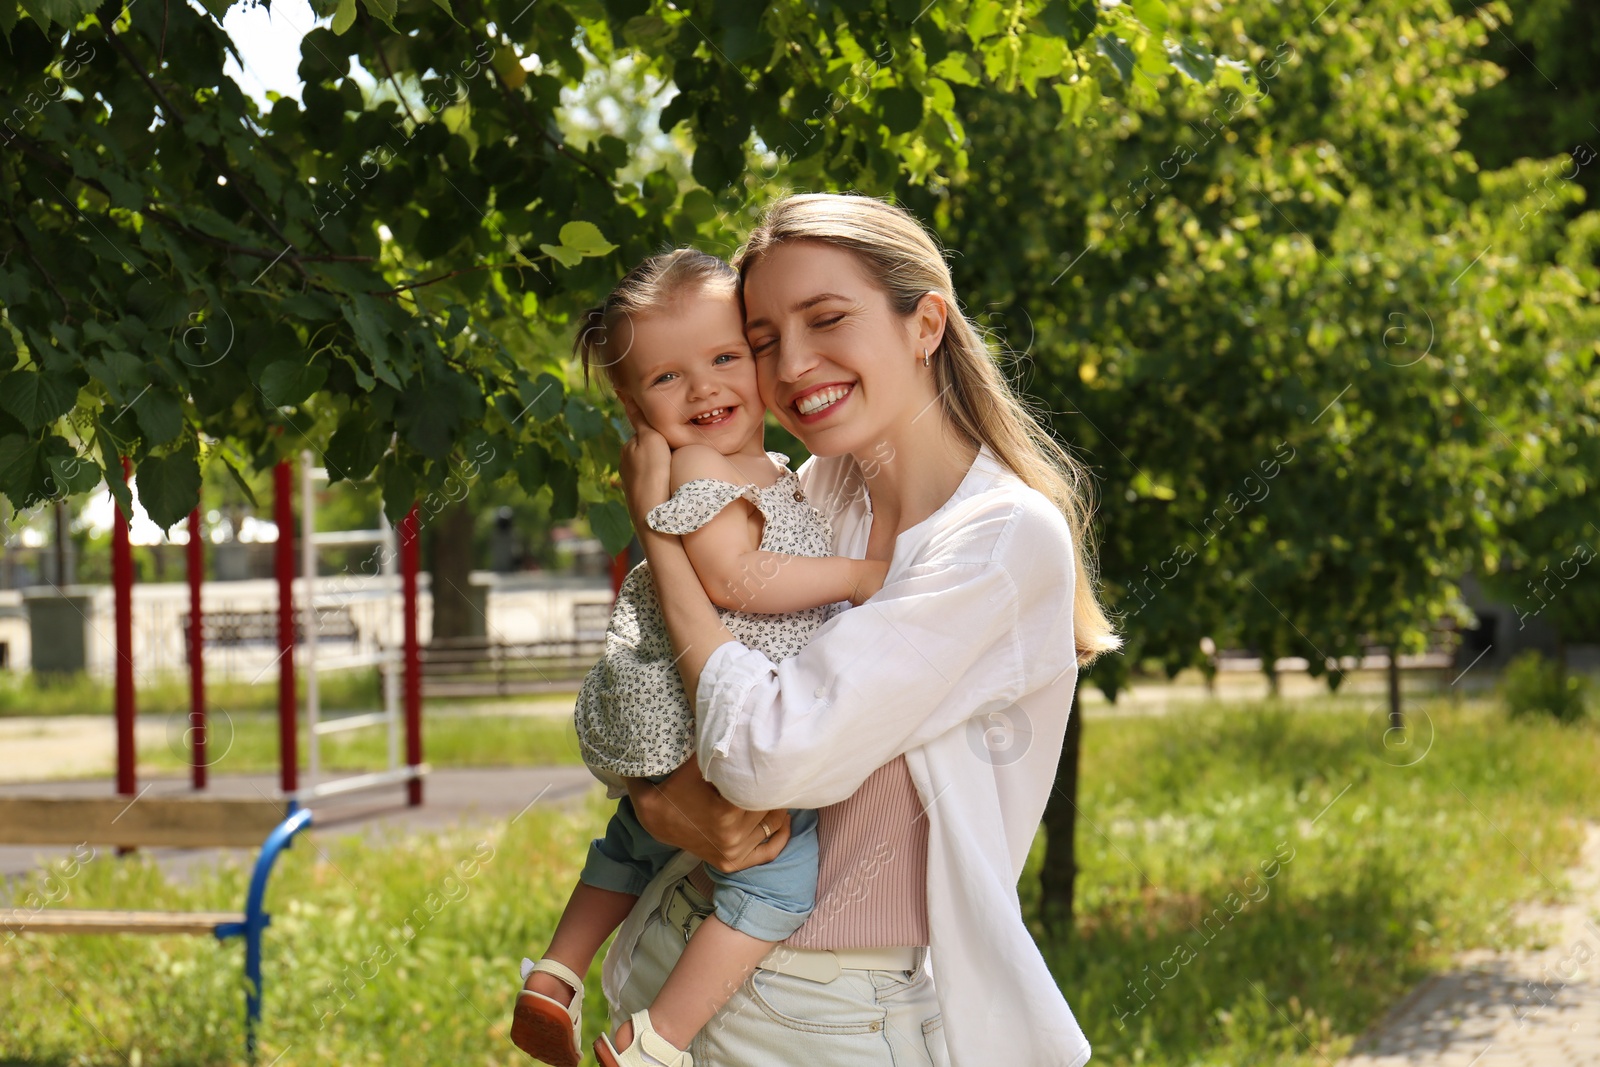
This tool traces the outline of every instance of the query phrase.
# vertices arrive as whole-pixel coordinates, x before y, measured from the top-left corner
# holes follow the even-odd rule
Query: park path
[[[1589,824],[1579,866],[1568,873],[1574,889],[1573,903],[1558,906],[1538,904],[1519,907],[1516,918],[1548,932],[1544,949],[1510,952],[1474,951],[1458,956],[1456,969],[1426,981],[1357,1045],[1357,1053],[1338,1067],[1600,1067],[1600,824]]]
[[[111,777],[115,764],[115,723],[110,713],[94,715],[0,716],[0,784],[80,777]],[[1240,672],[1223,674],[1214,694],[1197,681],[1178,683],[1135,683],[1111,706],[1092,685],[1080,688],[1081,712],[1088,718],[1132,718],[1180,714],[1206,706],[1209,702],[1259,700],[1266,696],[1266,681],[1259,675]],[[554,694],[538,697],[455,704],[429,703],[424,711],[427,720],[467,716],[569,717],[573,712],[573,694]],[[155,713],[140,713],[136,722],[136,746],[142,753],[161,746],[181,754],[189,719],[185,712]],[[1375,702],[1384,692],[1385,681],[1372,672],[1346,681],[1339,693],[1353,710],[1364,710],[1360,701]],[[1281,694],[1285,700],[1311,699],[1329,701],[1324,683],[1303,675],[1284,675]],[[1408,696],[1414,699],[1430,698],[1438,689],[1431,679],[1408,679]]]

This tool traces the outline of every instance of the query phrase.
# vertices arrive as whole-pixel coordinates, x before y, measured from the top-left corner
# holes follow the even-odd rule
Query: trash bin
[[[83,672],[87,666],[89,620],[93,607],[93,596],[72,591],[61,593],[52,590],[24,592],[23,600],[28,616],[33,673],[41,675],[69,675]]]

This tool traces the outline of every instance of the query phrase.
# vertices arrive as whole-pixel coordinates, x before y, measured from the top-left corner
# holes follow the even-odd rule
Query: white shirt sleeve
[[[970,517],[956,539],[997,521],[1006,527],[979,561],[934,549],[932,562],[914,562],[870,600],[827,621],[802,651],[778,664],[739,642],[726,642],[713,652],[702,671],[697,694],[697,751],[702,772],[730,801],[744,808],[821,807],[848,798],[873,771],[905,752],[966,723],[973,716],[1009,707],[1025,692],[1029,676],[1023,632],[1048,637],[1061,632],[1056,618],[1065,610],[1070,659],[1071,545],[1059,536],[1016,536],[1021,508]]]

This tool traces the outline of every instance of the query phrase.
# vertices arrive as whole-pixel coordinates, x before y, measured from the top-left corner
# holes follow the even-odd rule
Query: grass
[[[1040,942],[1102,1065],[1312,1065],[1335,1059],[1402,994],[1462,948],[1519,946],[1530,938],[1507,919],[1512,902],[1560,896],[1563,870],[1576,859],[1582,821],[1600,818],[1592,771],[1600,762],[1600,728],[1508,719],[1487,705],[1414,704],[1411,744],[1383,747],[1383,721],[1353,712],[1296,711],[1260,704],[1157,718],[1089,720],[1085,725],[1078,914],[1073,938]],[[597,797],[570,808],[534,808],[514,824],[376,843],[326,835],[287,854],[272,887],[262,1064],[296,1065],[420,1063],[527,1064],[506,1037],[518,957],[542,945],[608,807]],[[238,948],[201,938],[23,937],[7,943],[0,934],[0,1064],[234,1064],[241,1046]],[[70,878],[41,876],[20,891],[48,892],[63,907],[125,906],[195,908],[230,906],[243,894],[245,871],[224,865],[185,885],[168,882],[143,856],[115,859],[105,851]],[[1025,914],[1037,912],[1040,845],[1021,884]],[[595,969],[585,1022],[592,1037],[604,1017]]]
[[[0,717],[110,714],[114,706],[114,683],[82,674],[56,679],[43,679],[33,674],[0,673]],[[319,678],[319,696],[322,706],[331,710],[349,710],[381,706],[381,682],[378,670],[324,671]],[[183,714],[189,711],[189,683],[186,673],[164,671],[140,673],[135,686],[139,714]],[[207,680],[207,706],[235,711],[272,711],[278,706],[277,678],[269,671],[268,680],[254,684],[236,680]],[[301,677],[298,688],[303,698],[306,683]]]
[[[571,715],[550,716],[426,714],[424,722],[424,758],[435,767],[522,766],[582,763]],[[280,762],[277,717],[259,712],[210,717],[207,758],[212,774],[275,772]],[[382,725],[324,736],[320,752],[325,770],[350,771],[377,769],[387,764],[387,734]],[[175,734],[169,747],[140,752],[141,774],[182,774],[188,767],[187,741]],[[299,739],[302,766],[306,758],[308,739],[304,721],[300,722]]]
[[[41,679],[38,675],[0,672],[0,717],[38,717],[110,714],[114,706],[114,684],[82,673],[58,679]],[[332,711],[379,708],[382,703],[381,674],[375,669],[323,671],[319,677],[319,702],[324,709]],[[230,712],[276,712],[278,697],[276,675],[269,671],[262,682],[215,679],[207,680],[207,707]],[[183,715],[189,711],[189,680],[184,672],[140,672],[136,682],[137,707],[141,715]],[[475,705],[506,703],[506,696],[436,698],[425,701],[425,707],[470,707]],[[570,695],[553,693],[521,698],[523,702],[554,700]],[[297,692],[303,705],[306,682],[303,672],[297,679]],[[572,693],[576,693],[579,681],[572,682]]]

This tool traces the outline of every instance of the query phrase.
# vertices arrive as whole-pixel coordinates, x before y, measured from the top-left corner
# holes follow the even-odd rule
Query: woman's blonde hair
[[[610,342],[621,322],[661,310],[687,294],[710,290],[734,293],[739,279],[732,267],[721,258],[692,248],[678,248],[649,257],[628,272],[601,303],[581,313],[578,318],[578,332],[573,345],[574,354],[580,357],[587,387],[593,368],[603,368],[614,387],[620,388],[616,369],[627,352],[612,352]],[[631,331],[627,343],[631,345]]]
[[[984,444],[1023,481],[1049,498],[1067,519],[1076,549],[1074,628],[1078,664],[1083,666],[1123,645],[1098,600],[1094,549],[1091,540],[1092,488],[1087,469],[1058,443],[1043,424],[1030,412],[997,365],[981,335],[957,304],[949,270],[937,242],[907,210],[864,195],[805,194],[789,196],[772,205],[733,260],[742,285],[751,267],[775,247],[791,241],[815,241],[844,249],[859,257],[866,276],[887,294],[895,314],[909,317],[929,291],[942,295],[949,311],[942,341],[932,357],[941,406],[950,424],[973,446]]]

